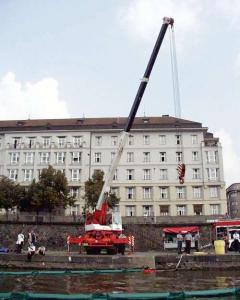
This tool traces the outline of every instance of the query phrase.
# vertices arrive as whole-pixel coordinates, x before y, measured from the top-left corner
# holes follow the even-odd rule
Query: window
[[[31,180],[32,182],[33,176],[33,170],[31,169],[25,169],[24,171],[23,169],[24,175],[24,181],[30,182]]]
[[[74,198],[79,198],[80,190],[80,188],[78,187],[71,187],[70,190],[70,195]]]
[[[25,164],[33,164],[34,160],[34,153],[32,152],[26,152],[25,155]]]
[[[180,216],[186,215],[186,205],[177,205],[177,215]]]
[[[127,180],[134,180],[134,170],[132,169],[127,169]]]
[[[176,144],[179,145],[181,144],[181,135],[177,135],[175,136],[176,142]]]
[[[120,208],[119,205],[117,205],[112,208],[113,212],[118,212],[119,213],[120,212]],[[119,221],[118,219],[117,221]]]
[[[166,162],[166,152],[160,152],[160,162]]]
[[[135,197],[135,188],[133,187],[128,187],[127,190],[127,199],[134,199]]]
[[[116,154],[115,152],[111,152],[111,161],[112,163],[114,159]]]
[[[119,188],[117,187],[111,187],[110,191],[111,193],[112,194],[113,194],[117,197],[119,197]]]
[[[210,204],[210,211],[211,215],[219,215],[220,213],[220,205],[218,204]]]
[[[195,204],[194,206],[193,204],[193,209],[194,215],[202,215],[203,213],[203,205],[201,204]]]
[[[216,186],[212,186],[210,187],[209,188],[209,193],[211,198],[217,198],[219,193],[218,192],[218,187]]]
[[[83,141],[83,137],[81,136],[74,136],[73,139],[73,147],[77,148],[82,146]]]
[[[15,165],[13,164],[18,164],[20,156],[20,153],[18,152],[13,152],[11,153],[10,154],[10,164]]]
[[[14,149],[21,147],[20,146],[21,141],[21,137],[13,137],[13,145]]]
[[[49,164],[50,160],[50,153],[48,152],[41,152],[40,155],[40,163],[43,164]]]
[[[160,187],[160,199],[168,199],[168,188],[166,187]]]
[[[176,195],[178,199],[184,199],[185,197],[185,187],[177,187],[176,190]]]
[[[113,180],[118,180],[118,170],[116,169],[113,176]]]
[[[208,164],[209,163],[216,163],[218,158],[218,151],[210,150],[212,151],[206,151],[206,156]]]
[[[218,175],[219,171],[217,168],[207,168],[208,181],[209,180],[217,181],[216,180],[218,179]]]
[[[176,152],[176,162],[182,162],[182,152]]]
[[[150,136],[148,135],[144,135],[143,138],[143,144],[145,145],[149,145],[150,143]]]
[[[127,162],[134,162],[134,152],[127,152]]]
[[[80,181],[80,176],[81,170],[79,169],[72,169],[71,172],[71,181]]]
[[[166,169],[160,169],[160,180],[167,180],[168,178],[168,170]]]
[[[194,199],[198,199],[201,198],[201,187],[194,187],[192,188],[193,192],[193,197]]]
[[[160,145],[165,145],[166,143],[166,135],[160,135],[159,138]]]
[[[198,168],[193,168],[193,179],[200,179],[200,169]]]
[[[126,216],[129,217],[137,215],[136,214],[136,207],[134,206],[126,206]]]
[[[196,135],[191,135],[192,144],[194,145],[198,144],[198,136]]]
[[[18,170],[16,169],[12,169],[10,170],[9,171],[9,177],[8,175],[9,179],[10,179],[14,181],[16,181],[18,178]]]
[[[80,164],[81,162],[81,157],[82,153],[80,152],[72,152],[71,155],[71,163],[76,164]]]
[[[57,152],[56,154],[55,152],[56,158],[56,164],[63,164],[65,162],[65,158],[66,154],[65,152]]]
[[[144,217],[153,216],[154,215],[153,212],[153,206],[149,205],[144,205],[143,208],[143,215]]]
[[[28,137],[28,146],[30,149],[34,147],[36,143],[36,138],[34,137]]]
[[[193,151],[192,154],[192,160],[194,161],[198,161],[199,159],[199,155],[198,151]]]
[[[143,179],[146,180],[151,180],[151,169],[144,169],[143,172]]]
[[[51,137],[44,137],[42,138],[43,140],[43,147],[46,148],[50,147],[51,141]]]
[[[65,147],[66,143],[66,136],[59,136],[58,139],[58,144],[60,148],[61,148]]]
[[[102,136],[95,136],[95,145],[97,146],[101,146],[102,142]]]
[[[169,205],[160,205],[160,216],[168,216],[169,214]]]
[[[150,162],[150,152],[143,152],[143,161],[146,162]]]
[[[70,215],[74,216],[79,215],[80,215],[80,205],[78,204],[74,204],[74,206],[70,206]]]
[[[143,198],[146,199],[151,199],[152,197],[152,188],[150,187],[144,187],[143,190]]]
[[[133,135],[129,135],[128,138],[128,144],[129,146],[134,145],[134,136]]]
[[[101,152],[96,152],[95,155],[95,162],[97,163],[101,163]]]
[[[117,146],[118,142],[118,137],[116,136],[111,136],[111,142],[112,146]]]

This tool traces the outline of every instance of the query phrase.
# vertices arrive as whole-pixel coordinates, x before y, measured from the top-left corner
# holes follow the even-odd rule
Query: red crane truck
[[[108,254],[124,253],[125,247],[128,243],[128,238],[122,232],[121,215],[117,212],[113,212],[109,223],[109,218],[107,218],[108,205],[107,202],[108,196],[115,171],[118,165],[131,128],[146,87],[153,67],[163,40],[168,26],[173,26],[174,20],[171,18],[165,17],[163,19],[163,23],[153,50],[145,72],[139,87],[126,124],[122,133],[117,153],[110,168],[108,173],[106,175],[105,181],[94,212],[90,213],[86,216],[85,233],[83,236],[77,237],[69,236],[67,241],[68,245],[77,244],[85,248],[86,254],[100,254],[102,250],[106,250]]]

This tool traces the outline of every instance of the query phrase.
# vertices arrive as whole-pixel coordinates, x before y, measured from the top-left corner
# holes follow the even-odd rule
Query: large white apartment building
[[[201,123],[166,116],[159,117],[137,117],[115,174],[111,189],[121,198],[119,206],[122,216],[164,216],[225,215],[227,209],[222,158],[222,149],[218,139],[214,137]],[[27,185],[35,178],[37,179],[42,169],[50,164],[56,169],[62,170],[66,174],[71,190],[71,194],[77,198],[76,207],[69,208],[66,213],[81,213],[83,204],[84,183],[92,174],[96,170],[101,169],[106,173],[117,150],[121,132],[126,122],[126,118],[84,118],[77,119],[26,120],[22,121],[0,121],[0,175],[4,175],[18,182],[22,185]],[[179,184],[177,168],[179,160],[186,164],[185,184]]]

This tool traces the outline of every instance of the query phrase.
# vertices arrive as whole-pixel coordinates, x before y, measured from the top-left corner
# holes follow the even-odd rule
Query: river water
[[[10,276],[0,275],[0,292],[20,292],[25,291],[37,293],[54,293],[67,294],[82,293],[125,292],[129,293],[146,292],[159,292],[172,291],[214,289],[234,287],[240,287],[240,271],[182,271],[161,271],[151,274],[144,274],[143,272],[108,274],[80,275],[47,275]]]

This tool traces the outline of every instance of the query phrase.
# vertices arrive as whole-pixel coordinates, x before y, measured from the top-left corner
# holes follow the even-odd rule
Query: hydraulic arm
[[[166,17],[163,18],[163,23],[156,42],[150,58],[146,69],[143,77],[140,83],[138,90],[125,126],[120,139],[118,150],[113,162],[107,175],[105,179],[105,182],[100,195],[98,201],[96,208],[98,210],[102,209],[102,205],[105,200],[105,198],[109,192],[113,177],[118,165],[128,136],[128,134],[131,129],[142,98],[150,77],[152,69],[154,65],[156,59],[163,40],[167,29],[169,25],[173,27],[174,19]]]

